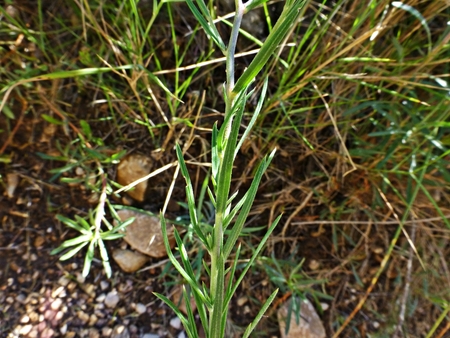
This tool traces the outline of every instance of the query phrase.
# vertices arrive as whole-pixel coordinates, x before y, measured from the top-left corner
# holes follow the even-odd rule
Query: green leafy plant
[[[224,90],[225,106],[225,116],[220,129],[216,121],[212,129],[211,174],[211,188],[207,189],[210,200],[215,209],[214,225],[210,233],[200,227],[198,212],[199,208],[196,204],[193,188],[181,148],[177,145],[176,150],[180,168],[186,183],[186,191],[191,225],[193,232],[209,254],[210,265],[204,261],[204,268],[209,276],[210,286],[199,285],[184,244],[178,232],[174,232],[175,238],[180,255],[181,264],[170,250],[166,223],[161,213],[161,221],[166,249],[172,263],[189,285],[189,289],[184,289],[184,297],[187,307],[187,316],[183,315],[176,305],[162,294],[155,294],[174,310],[181,320],[189,337],[198,337],[197,327],[189,300],[190,296],[194,297],[202,325],[208,338],[224,337],[229,305],[232,297],[247,272],[259,255],[268,238],[280,220],[280,216],[274,221],[240,274],[235,275],[241,246],[237,247],[231,266],[226,265],[241,233],[254,201],[261,178],[273,158],[275,151],[264,157],[257,169],[250,187],[240,200],[234,203],[238,193],[230,193],[233,164],[237,154],[262,108],[268,85],[266,78],[257,106],[247,129],[239,139],[239,131],[246,103],[254,91],[249,89],[258,74],[279,46],[298,17],[300,8],[304,5],[305,0],[291,0],[286,2],[283,12],[266,40],[252,62],[235,83],[234,73],[236,45],[240,27],[244,13],[264,1],[236,1],[236,12],[228,46],[225,45],[216,27],[211,13],[203,0],[196,1],[187,0],[187,4],[205,32],[220,49],[226,57],[226,65],[227,79]],[[248,337],[264,314],[276,295],[277,289],[271,295],[263,306],[254,320],[245,331],[242,337]],[[224,236],[227,229],[228,235]]]
[[[51,251],[52,255],[57,254],[67,249],[70,249],[59,258],[63,261],[75,256],[82,248],[89,244],[84,263],[82,275],[87,277],[94,257],[94,249],[98,247],[106,275],[110,278],[112,274],[111,267],[109,263],[109,257],[105,246],[104,241],[109,240],[115,240],[124,236],[123,230],[134,221],[134,217],[122,222],[120,222],[118,226],[114,226],[107,221],[104,217],[104,203],[100,203],[94,212],[91,211],[87,220],[75,214],[75,220],[59,215],[55,217],[69,227],[80,232],[80,235],[65,241],[57,248]],[[103,231],[101,226],[102,222],[107,225],[109,231]],[[106,194],[103,198],[103,202],[106,201]]]

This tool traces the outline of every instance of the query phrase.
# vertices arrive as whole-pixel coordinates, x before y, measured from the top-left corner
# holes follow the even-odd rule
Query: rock
[[[89,329],[89,333],[88,337],[91,338],[99,338],[100,336],[100,335],[97,329],[93,328],[91,328]]]
[[[170,326],[178,330],[181,329],[181,321],[179,317],[175,317],[170,320]]]
[[[110,337],[113,331],[110,327],[103,327],[102,330],[102,336],[105,337]]]
[[[5,194],[9,197],[7,198],[12,198],[14,197],[14,193],[19,183],[19,179],[20,179],[19,175],[15,173],[8,173],[6,176],[6,185]]]
[[[25,325],[21,327],[19,331],[19,335],[26,335],[30,333],[33,327],[33,325],[29,324],[27,325]]]
[[[146,312],[147,311],[147,307],[143,304],[141,303],[137,303],[135,309],[138,314],[142,314]]]
[[[113,258],[123,271],[128,273],[132,273],[138,270],[150,259],[146,256],[140,253],[128,250],[118,249],[114,249],[112,255]]]
[[[160,338],[160,336],[156,334],[147,333],[141,336],[143,337],[140,338]]]
[[[130,336],[127,328],[123,325],[119,325],[115,326],[111,335],[111,338],[129,338]]]
[[[300,301],[300,318],[297,325],[296,315],[292,310],[290,321],[290,326],[286,335],[286,318],[288,314],[290,303],[293,299],[290,299],[284,303],[277,312],[277,315],[281,334],[281,338],[326,338],[326,333],[323,325],[312,304],[306,299]]]
[[[120,300],[120,298],[116,291],[114,290],[107,294],[105,298],[104,303],[107,307],[112,309],[116,307]]]
[[[89,319],[89,315],[82,311],[79,311],[77,314],[78,318],[80,319],[83,324],[86,324],[87,323]]]
[[[107,289],[109,287],[109,283],[106,281],[101,281],[100,284],[101,291],[102,289],[103,291]]]
[[[159,258],[167,256],[167,255],[164,245],[160,221],[158,217],[153,216],[131,210],[118,210],[118,215],[123,222],[131,217],[135,217],[135,221],[127,226],[124,239],[131,247],[142,253],[155,258]],[[175,242],[174,239],[171,235],[173,232],[171,225],[167,225],[168,234],[171,238],[170,243],[172,248]]]
[[[117,173],[117,181],[121,186],[126,186],[150,174],[152,167],[152,159],[148,157],[142,155],[136,154],[132,154],[123,158],[120,162],[118,166]],[[127,194],[136,200],[141,202],[144,201],[148,182],[146,181],[141,182],[135,186],[130,190],[127,191]]]

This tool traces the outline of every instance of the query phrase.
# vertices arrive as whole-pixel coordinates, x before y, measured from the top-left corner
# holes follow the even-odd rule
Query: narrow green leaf
[[[249,325],[244,333],[243,338],[248,338],[263,316],[276,296],[278,292],[278,289],[276,289],[267,300],[264,304],[260,311],[259,311],[257,315],[250,325]]]
[[[101,238],[99,238],[98,243],[100,253],[101,259],[102,257],[102,262],[107,278],[110,278],[112,274],[112,270],[110,265],[109,262],[109,257],[105,246],[104,243]]]
[[[83,242],[89,242],[92,238],[93,235],[92,234],[88,234],[86,235],[82,235],[65,241],[61,244],[60,248],[64,249],[69,247],[77,245]]]
[[[125,230],[126,227],[135,221],[135,217],[130,217],[130,218],[124,221],[117,226],[113,228],[113,232],[117,233],[118,232],[124,230]]]
[[[230,302],[229,301],[231,300],[231,296],[235,294],[239,285],[242,281],[245,275],[250,268],[252,265],[253,267],[254,262],[259,255],[261,251],[268,239],[271,234],[277,225],[282,215],[279,215],[274,221],[262,239],[260,243],[254,252],[250,260],[248,261],[243,270],[231,289],[231,290],[225,301],[225,304]]]
[[[188,320],[186,318],[184,315],[174,303],[169,299],[165,296],[159,293],[153,292],[154,295],[160,299],[170,307],[181,321],[183,325],[187,332],[190,329]],[[188,332],[189,337],[193,337],[195,336],[190,336]]]
[[[161,212],[160,217],[161,226],[163,237],[164,244],[167,253],[170,260],[174,266],[183,277],[186,281],[194,290],[197,285],[196,280],[191,278],[191,277],[184,269],[175,257],[172,252],[170,246],[167,231],[167,225],[165,219]],[[205,302],[203,303],[209,303],[205,297],[201,291],[197,287],[199,297]],[[178,232],[174,229],[174,234]]]
[[[90,242],[84,242],[82,243],[76,247],[68,251],[67,253],[60,257],[60,260],[63,261],[68,259],[72,257],[78,253],[81,249],[89,243]]]
[[[197,235],[201,241],[207,248],[209,247],[204,234],[198,223],[198,218],[195,203],[195,199],[192,185],[187,167],[185,163],[181,149],[177,143],[176,148],[177,156],[180,167],[182,174],[185,179],[186,183],[186,194],[188,202],[188,206],[190,217],[191,222],[194,230]]]
[[[80,165],[79,164],[78,162],[76,163],[70,163],[62,167],[49,170],[47,171],[50,173],[56,173],[58,174],[66,172],[71,170]]]
[[[227,289],[225,295],[225,301],[224,306],[225,308],[229,307],[229,302],[231,299],[233,295],[231,292],[233,284],[235,273],[240,255],[241,245],[239,244],[232,264],[228,279],[229,281],[227,287]]]
[[[244,109],[244,105],[243,104],[236,107],[237,111],[234,122],[232,126],[230,134],[226,143],[226,146],[222,162],[219,169],[217,181],[217,190],[216,203],[217,213],[221,213],[224,215],[227,205],[231,181],[232,174],[232,170],[234,159],[234,151],[236,146],[239,129]],[[224,128],[222,126],[221,130]]]
[[[227,240],[225,244],[224,253],[224,257],[226,258],[230,255],[231,251],[240,235],[251,208],[256,195],[259,184],[263,175],[270,163],[274,155],[275,151],[273,150],[269,157],[264,158],[258,167],[250,187],[246,194],[244,195],[245,199],[242,207],[234,225]]]
[[[84,120],[79,120],[79,122],[85,137],[89,140],[92,138],[92,131],[90,125]]]
[[[212,156],[211,160],[212,168],[212,174],[213,178],[217,178],[218,168],[219,170],[220,161],[218,149],[218,135],[217,122],[215,122],[213,126],[212,133],[212,139],[211,146]]]
[[[90,269],[94,255],[94,250],[95,242],[96,241],[92,240],[89,245],[85,258],[84,265],[82,273],[82,276],[85,277],[89,274],[90,270]]]
[[[58,120],[53,117],[46,114],[41,114],[41,117],[46,121],[52,124],[59,125],[63,125],[64,123],[62,121]]]
[[[208,18],[210,21],[209,23],[202,14],[197,8],[192,0],[186,0],[187,3],[189,7],[193,14],[204,30],[207,35],[208,36],[212,39],[221,50],[221,51],[225,53],[226,47],[222,39],[215,26],[212,22],[212,18],[211,20],[209,15]],[[198,0],[201,2],[204,0]]]
[[[86,229],[83,227],[82,227],[76,222],[75,221],[58,214],[56,217],[57,219],[69,227],[74,229],[84,234],[89,234],[93,233],[89,230],[91,229]]]
[[[245,129],[243,134],[236,148],[235,153],[235,158],[243,143],[248,136],[256,121],[258,117],[263,106],[264,101],[266,94],[268,86],[268,77],[266,77],[261,92],[255,111],[248,125]]]
[[[100,234],[100,238],[103,240],[116,240],[124,237],[126,235],[123,233],[114,233],[109,231],[107,232],[103,232]]]
[[[199,337],[197,330],[197,327],[193,312],[190,303],[190,298],[187,291],[186,290],[185,286],[183,286],[183,298],[186,305],[186,310],[188,318],[188,323],[191,333],[192,331],[193,337]]]
[[[8,118],[14,120],[15,118],[14,114],[8,105],[5,104],[3,107],[4,108],[0,111]],[[1,106],[2,102],[0,99],[0,104]]]
[[[257,75],[266,64],[275,51],[286,36],[292,26],[297,20],[300,14],[300,10],[306,2],[306,0],[295,0],[286,4],[281,15],[258,53],[256,55],[246,70],[238,80],[233,90],[233,93],[237,94],[247,87],[250,82],[254,80]]]
[[[91,232],[91,225],[83,218],[78,215],[75,215],[75,218],[77,222],[77,224],[81,225],[84,228],[88,231]]]

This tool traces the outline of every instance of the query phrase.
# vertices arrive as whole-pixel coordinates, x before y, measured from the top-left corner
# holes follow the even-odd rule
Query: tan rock
[[[326,338],[326,333],[324,327],[312,304],[306,299],[301,301],[300,310],[300,318],[297,324],[296,315],[292,310],[290,321],[290,325],[287,335],[286,332],[286,319],[288,315],[288,310],[290,305],[291,299],[288,299],[280,308],[277,313],[281,336],[283,338]]]
[[[128,273],[132,273],[140,269],[149,259],[148,257],[140,253],[127,250],[119,249],[115,249],[112,254],[113,258],[123,271]]]
[[[124,221],[132,217],[135,217],[134,222],[127,226],[124,239],[130,246],[140,252],[152,257],[159,258],[168,256],[167,255],[164,245],[160,221],[158,217],[153,216],[131,210],[119,210],[118,214],[121,220]],[[170,237],[173,232],[171,224],[167,226],[167,231]],[[174,239],[170,239],[172,248],[174,244]]]
[[[152,159],[148,157],[142,155],[136,154],[132,154],[127,156],[121,160],[118,166],[117,173],[117,182],[123,186],[126,186],[150,174],[152,167]],[[144,201],[148,182],[146,181],[141,182],[135,186],[130,190],[127,191],[127,194],[136,200],[141,202]]]

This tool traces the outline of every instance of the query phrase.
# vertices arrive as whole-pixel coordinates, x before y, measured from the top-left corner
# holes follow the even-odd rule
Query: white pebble
[[[176,329],[181,329],[181,320],[177,317],[175,317],[170,320],[170,326]]]
[[[100,284],[101,290],[103,290],[103,291],[107,289],[109,287],[109,283],[106,281],[101,281]]]
[[[142,314],[146,312],[147,310],[146,306],[145,305],[141,303],[137,303],[135,308],[137,313]]]
[[[119,296],[115,290],[113,290],[107,294],[105,300],[104,299],[104,304],[109,308],[115,308],[118,303],[120,300]]]

